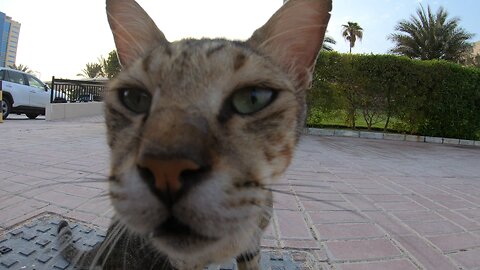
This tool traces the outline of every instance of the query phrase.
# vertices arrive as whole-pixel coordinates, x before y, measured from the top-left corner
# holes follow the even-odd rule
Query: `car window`
[[[33,87],[38,88],[44,90],[45,90],[43,83],[38,79],[30,75],[27,75],[29,85]]]
[[[23,75],[23,74],[17,72],[9,71],[8,70],[8,75],[6,79],[6,80],[12,82],[12,83],[23,84],[27,84],[25,83],[25,79]]]
[[[4,79],[5,75],[5,71],[4,70],[0,70],[0,80],[4,80],[5,78]]]

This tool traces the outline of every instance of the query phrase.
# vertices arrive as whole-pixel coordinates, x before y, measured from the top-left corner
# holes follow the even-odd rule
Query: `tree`
[[[332,46],[336,44],[336,41],[331,36],[327,35],[326,35],[324,39],[324,41],[322,45],[322,50],[325,51],[332,51],[334,50]]]
[[[103,68],[101,64],[99,63],[87,63],[85,69],[82,70],[82,73],[77,74],[77,76],[82,76],[86,78],[92,78],[103,77],[104,75]]]
[[[9,67],[13,69],[17,70],[31,74],[34,72],[26,65],[20,64],[18,66],[14,64],[9,66]]]
[[[392,53],[405,56],[416,59],[428,60],[435,59],[440,59],[458,62],[471,45],[466,41],[474,36],[459,26],[460,19],[456,17],[449,19],[449,13],[441,6],[434,15],[428,5],[426,12],[422,5],[416,10],[416,16],[411,15],[409,20],[402,20],[396,26],[394,30],[400,32],[391,34],[388,38],[394,42],[395,46],[391,51]]]
[[[82,76],[86,78],[94,78],[103,77],[112,78],[116,76],[121,70],[121,66],[118,58],[116,50],[112,50],[108,55],[106,60],[103,56],[98,57],[98,63],[87,63],[85,69],[82,70],[82,73],[77,74],[77,76]]]
[[[345,39],[345,40],[349,42],[350,50],[349,52],[351,53],[352,49],[355,45],[356,40],[362,40],[363,36],[363,29],[358,23],[354,22],[348,22],[347,24],[343,25],[342,26],[342,35]]]
[[[109,78],[113,78],[114,77],[121,71],[121,67],[117,54],[116,50],[112,50],[108,55],[107,59],[105,60],[102,56],[101,61],[105,75]]]

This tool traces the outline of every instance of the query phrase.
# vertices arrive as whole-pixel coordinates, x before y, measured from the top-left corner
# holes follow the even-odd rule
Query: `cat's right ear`
[[[266,24],[254,32],[253,36],[246,42],[251,46],[272,59],[276,63],[295,80],[296,86],[300,89],[305,89],[309,87],[311,82],[314,65],[323,41],[332,8],[332,0],[289,0],[272,16]]]
[[[120,62],[124,66],[128,66],[134,61],[156,46],[163,45],[168,46],[169,43],[162,32],[158,28],[154,22],[138,3],[133,0],[106,0],[106,8],[108,20],[113,34]]]

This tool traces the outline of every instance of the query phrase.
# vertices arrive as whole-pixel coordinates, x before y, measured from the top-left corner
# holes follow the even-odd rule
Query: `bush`
[[[451,137],[467,139],[479,139],[480,129],[480,69],[464,67],[450,62],[433,60],[428,61],[412,60],[408,58],[390,55],[361,55],[341,54],[334,52],[322,52],[317,61],[312,90],[308,92],[309,119],[322,119],[322,113],[326,115],[340,111],[346,112],[346,121],[350,127],[355,128],[358,114],[362,115],[369,129],[378,121],[385,122],[384,129],[388,130],[392,117],[396,120],[393,127],[409,133],[432,136]]]

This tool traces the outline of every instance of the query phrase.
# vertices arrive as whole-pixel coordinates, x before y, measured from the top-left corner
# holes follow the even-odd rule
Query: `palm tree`
[[[352,49],[355,45],[356,40],[362,40],[363,36],[363,29],[358,23],[354,22],[349,22],[346,24],[342,25],[342,36],[344,37],[346,41],[349,41],[350,51],[351,54]]]
[[[103,77],[104,75],[103,68],[102,64],[98,63],[87,63],[85,69],[82,70],[82,73],[77,74],[77,76],[82,76],[86,78],[92,78]]]
[[[20,64],[18,66],[14,64],[9,66],[9,67],[13,69],[17,70],[31,74],[34,72],[26,65]]]
[[[326,35],[323,42],[322,46],[322,50],[325,51],[332,51],[334,50],[332,46],[336,44],[336,41],[331,36],[327,35]]]
[[[429,5],[426,11],[421,5],[416,12],[417,16],[411,15],[410,20],[402,20],[396,25],[395,30],[400,32],[389,35],[389,39],[395,43],[395,47],[391,51],[392,53],[423,60],[436,59],[442,59],[452,61],[459,61],[462,56],[470,48],[470,44],[466,41],[474,36],[459,26],[460,19],[456,17],[448,19],[448,12],[441,6],[434,15],[431,10]]]

